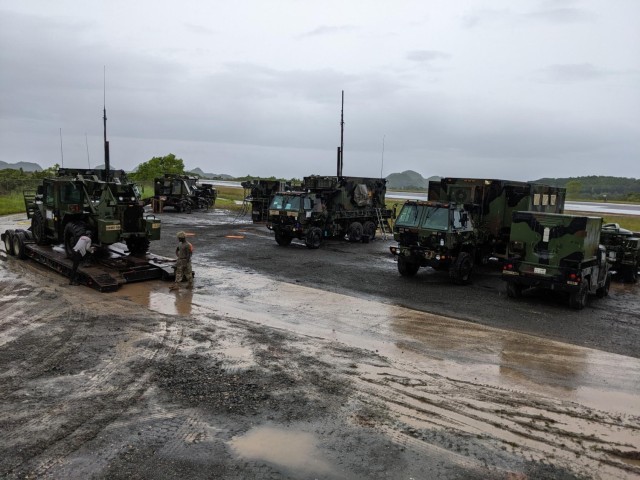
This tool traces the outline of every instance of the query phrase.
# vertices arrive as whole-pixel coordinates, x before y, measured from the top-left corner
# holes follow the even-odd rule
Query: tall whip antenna
[[[87,154],[88,168],[91,169],[90,160],[88,145],[87,133],[85,131],[85,139]]]
[[[384,159],[385,143],[385,139],[386,135],[383,135],[382,144],[381,164],[380,178],[382,179],[383,177],[383,171]]]
[[[106,126],[107,122],[106,109],[106,66],[104,67],[103,88],[103,115],[104,137],[104,148],[105,178],[105,182],[110,182],[110,168],[109,147],[109,143],[107,139],[107,130]]]
[[[342,176],[343,166],[343,145],[344,123],[344,90],[342,90],[341,118],[340,125],[341,129],[341,133],[340,146],[337,151],[337,176],[340,177]]]

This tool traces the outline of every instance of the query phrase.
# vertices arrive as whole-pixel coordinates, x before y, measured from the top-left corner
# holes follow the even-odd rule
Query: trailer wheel
[[[376,235],[376,231],[377,229],[376,224],[372,221],[368,221],[363,224],[363,235],[368,237],[369,240],[374,240]]]
[[[33,214],[32,218],[31,227],[31,231],[35,240],[36,244],[41,245],[47,245],[46,228],[45,221],[40,210],[36,209]]]
[[[607,273],[607,277],[605,281],[604,285],[596,290],[596,296],[599,298],[603,298],[607,296],[608,296],[610,287],[611,279],[611,275]]]
[[[320,247],[322,239],[322,230],[317,227],[312,227],[308,232],[306,236],[305,241],[306,246],[310,249],[317,249]]]
[[[14,255],[13,246],[13,240],[14,230],[9,229],[11,230],[6,230],[4,236],[4,241],[5,251],[10,255]]]
[[[398,258],[398,269],[399,273],[403,276],[408,276],[408,277],[416,275],[420,267],[419,263],[405,256],[401,255]]]
[[[63,234],[65,250],[68,258],[73,258],[73,249],[77,242],[80,237],[84,234],[87,229],[85,224],[82,222],[70,222],[65,226]]]
[[[350,224],[348,228],[348,234],[350,242],[359,242],[362,240],[363,228],[362,223],[355,221]]]
[[[571,307],[577,310],[583,309],[586,305],[587,301],[588,289],[587,282],[583,281],[580,286],[578,290],[571,293],[569,297],[569,303]]]
[[[13,247],[13,254],[20,259],[26,259],[27,257],[25,249],[25,239],[26,237],[23,231],[16,231],[13,235],[12,241]]]
[[[522,286],[516,283],[512,282],[508,282],[506,287],[507,295],[510,298],[520,298],[522,295]]]
[[[473,269],[473,263],[471,255],[466,252],[461,252],[451,266],[449,271],[450,277],[456,285],[465,285],[471,282],[470,281]]]
[[[145,237],[135,237],[126,239],[126,243],[127,247],[131,254],[137,255],[144,254],[148,251],[150,245],[150,241]]]
[[[286,234],[278,232],[276,232],[275,235],[275,239],[279,246],[289,246],[292,240],[292,237]]]

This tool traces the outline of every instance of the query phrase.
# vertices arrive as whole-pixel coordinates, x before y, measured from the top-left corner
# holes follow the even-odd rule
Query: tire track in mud
[[[12,366],[3,372],[4,380],[0,391],[7,404],[0,404],[0,412],[7,409],[9,403],[13,403],[12,423],[4,422],[4,430],[10,434],[2,447],[5,452],[0,471],[4,476],[43,476],[81,446],[95,437],[139,399],[148,387],[150,374],[139,370],[157,357],[173,355],[181,340],[181,332],[172,326],[159,314],[147,315],[155,318],[154,327],[130,321],[126,316],[127,310],[137,314],[121,300],[115,309],[119,314],[103,316],[104,303],[95,301],[93,293],[78,289],[55,289],[55,295],[46,292],[49,287],[31,288],[17,279],[2,282],[0,292],[21,292],[20,300],[12,302],[13,315],[2,319],[0,337],[0,354],[4,365]],[[16,360],[15,352],[40,343],[25,361]],[[47,309],[34,308],[43,294],[51,297]],[[106,340],[94,348],[95,338],[87,341],[89,336],[105,335]],[[22,439],[41,438],[37,445],[26,443]],[[15,405],[20,398],[27,404],[16,412]],[[135,376],[129,371],[132,364],[139,365]],[[89,360],[86,370],[77,364]],[[47,398],[45,404],[38,402],[39,395]],[[55,333],[55,342],[51,342],[51,333]]]
[[[472,457],[485,465],[500,467],[500,457],[517,456],[532,462],[552,464],[589,477],[598,472],[596,478],[633,478],[640,473],[640,468],[624,462],[615,452],[633,453],[640,442],[640,417],[616,417],[575,404],[560,402],[487,385],[478,385],[395,365],[384,366],[367,364],[362,366],[365,371],[355,378],[360,394],[368,396],[367,403],[385,405],[394,417],[395,423],[382,426],[399,443],[428,451],[435,445],[451,452],[465,447],[455,445],[450,438],[467,439],[474,447],[464,450],[465,457]],[[635,443],[617,442],[608,437],[613,427]],[[483,447],[477,447],[480,439]]]

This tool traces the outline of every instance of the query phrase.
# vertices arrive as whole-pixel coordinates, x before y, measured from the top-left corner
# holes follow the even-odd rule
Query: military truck
[[[393,232],[398,245],[389,247],[396,258],[399,273],[404,276],[414,276],[422,266],[450,272],[449,276],[454,283],[463,285],[470,282],[474,266],[478,262],[485,264],[491,258],[505,260],[508,256],[508,244],[512,212],[519,210],[549,211],[561,213],[564,207],[565,189],[532,183],[493,179],[468,179],[447,177],[438,182],[430,181],[428,201],[406,201],[396,219]]]
[[[525,288],[538,287],[568,293],[570,306],[576,309],[585,308],[589,294],[594,294],[601,298],[608,295],[611,278],[605,247],[600,244],[602,218],[582,216],[519,211],[513,213],[513,220],[510,237],[510,251],[513,257],[503,266],[502,277],[507,283],[507,295],[512,298],[519,298]]]
[[[391,211],[385,208],[386,179],[377,178],[348,177],[340,176],[314,176],[303,178],[302,192],[279,192],[274,195],[270,205],[267,227],[274,232],[276,242],[282,246],[289,245],[293,238],[303,239],[309,249],[318,249],[325,238],[334,237],[347,237],[351,242],[368,241],[375,238],[378,227],[384,227],[391,215]]]
[[[257,223],[267,222],[269,213],[269,206],[275,194],[279,192],[285,192],[292,191],[294,188],[290,182],[278,180],[253,180],[240,183],[245,191],[244,201],[247,206],[250,204],[252,222]]]
[[[640,233],[631,231],[620,227],[616,222],[603,225],[601,233],[601,243],[605,246],[609,260],[612,265],[612,269],[625,281],[633,283],[637,283],[638,273],[640,266]]]
[[[197,201],[198,208],[205,209],[213,208],[215,206],[215,202],[217,198],[217,189],[215,189],[213,184],[207,183],[202,183],[198,177],[192,176],[186,176],[186,182],[195,194]]]
[[[97,246],[104,246],[123,241],[131,253],[140,254],[147,252],[151,240],[160,239],[161,224],[159,219],[144,214],[143,203],[136,185],[126,180],[125,172],[119,172],[111,181],[105,181],[104,170],[59,169],[57,177],[45,178],[35,192],[25,192],[25,201],[28,217],[31,221],[31,230],[35,242],[39,245],[45,245],[49,243],[63,243],[67,254],[71,256],[73,247],[79,237],[88,230],[93,233],[93,243]]]
[[[190,213],[195,209],[207,209],[213,207],[217,196],[217,192],[211,184],[198,184],[198,178],[186,175],[176,174],[166,174],[162,177],[158,177],[154,179],[154,198],[146,201],[149,203],[153,200],[158,205],[157,210],[162,211],[167,207],[171,207],[176,211]]]

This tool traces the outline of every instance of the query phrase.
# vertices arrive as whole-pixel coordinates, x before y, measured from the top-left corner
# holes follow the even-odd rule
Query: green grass
[[[235,202],[244,200],[244,189],[240,187],[216,186],[217,194],[217,200],[216,198],[215,208],[220,208],[232,210],[241,210],[241,205]]]
[[[636,232],[640,232],[640,216],[622,215],[604,215],[603,218],[603,224],[610,223],[616,223],[620,225],[620,227]]]
[[[24,197],[22,193],[12,193],[7,195],[0,195],[0,215],[4,215],[18,213],[25,213],[25,206]]]

